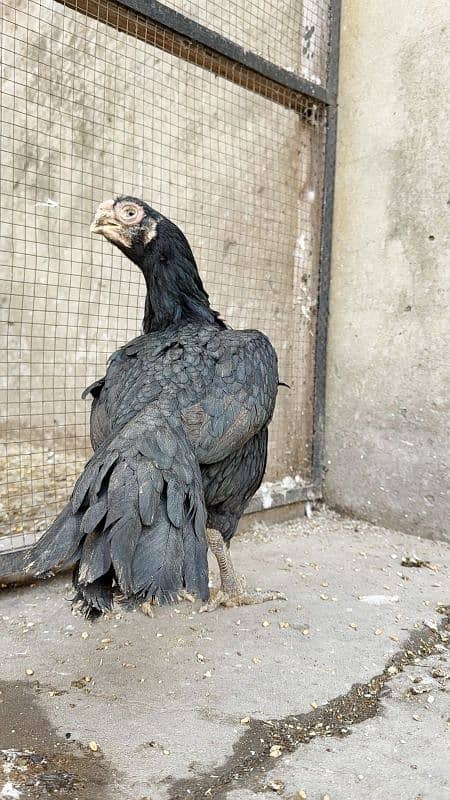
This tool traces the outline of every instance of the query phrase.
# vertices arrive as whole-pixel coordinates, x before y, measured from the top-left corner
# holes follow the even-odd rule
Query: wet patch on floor
[[[114,781],[111,766],[100,752],[94,752],[72,739],[69,730],[64,738],[57,734],[36,701],[35,692],[39,687],[29,683],[0,681],[0,797],[40,800],[51,797],[68,797],[72,800],[110,800],[113,796],[111,785]]]
[[[200,800],[206,797],[224,800],[230,792],[240,788],[250,788],[255,792],[264,791],[267,786],[267,773],[276,766],[278,757],[293,752],[301,745],[305,745],[317,737],[344,737],[350,735],[352,727],[381,713],[381,697],[390,692],[389,681],[409,664],[414,664],[448,646],[450,620],[447,616],[439,627],[424,626],[419,630],[413,632],[403,646],[387,663],[383,671],[364,684],[356,684],[345,694],[310,712],[267,721],[251,719],[245,732],[234,746],[232,755],[221,765],[193,778],[168,782],[168,800]]]

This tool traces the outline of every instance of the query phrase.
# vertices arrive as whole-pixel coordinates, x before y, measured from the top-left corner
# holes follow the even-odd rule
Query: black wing
[[[220,330],[212,326],[188,325],[178,330],[139,337],[112,356],[106,377],[94,385],[95,396],[93,407],[91,426],[94,447],[104,438],[119,430],[145,407],[155,405],[180,415],[201,464],[219,461],[241,446],[270,421],[274,408],[278,383],[277,361],[275,352],[267,337],[257,331]]]

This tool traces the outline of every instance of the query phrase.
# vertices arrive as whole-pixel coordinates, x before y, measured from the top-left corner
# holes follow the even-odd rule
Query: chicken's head
[[[118,247],[136,263],[140,263],[146,248],[157,235],[158,223],[164,218],[140,199],[128,196],[121,196],[103,202],[99,205],[91,225],[91,232],[102,235]]]

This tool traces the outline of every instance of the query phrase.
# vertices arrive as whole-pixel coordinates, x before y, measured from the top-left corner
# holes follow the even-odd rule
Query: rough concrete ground
[[[267,800],[274,797],[343,800],[443,800],[450,795],[450,771],[447,740],[450,707],[447,681],[449,674],[443,607],[448,601],[448,545],[381,529],[323,511],[309,520],[257,528],[233,543],[234,560],[250,585],[283,590],[288,600],[200,615],[190,603],[157,609],[153,620],[137,612],[125,613],[92,624],[70,614],[68,579],[59,579],[20,590],[3,592],[0,597],[1,637],[0,747],[4,749],[4,775],[0,780],[0,798],[64,796],[80,800],[168,800],[210,797],[231,800]],[[421,567],[401,565],[405,555],[427,563]]]

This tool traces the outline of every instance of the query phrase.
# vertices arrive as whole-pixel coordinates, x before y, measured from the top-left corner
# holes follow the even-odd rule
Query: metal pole
[[[341,0],[332,0],[331,9],[327,86],[329,95],[336,100],[327,108],[327,121],[325,153],[323,206],[319,274],[318,312],[316,333],[314,409],[313,417],[314,421],[312,467],[314,494],[320,496],[322,492],[325,434],[325,410],[327,331],[328,325],[332,232],[337,132],[339,48]]]

